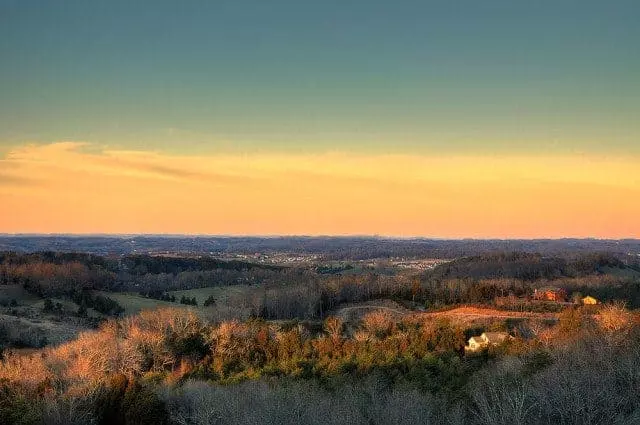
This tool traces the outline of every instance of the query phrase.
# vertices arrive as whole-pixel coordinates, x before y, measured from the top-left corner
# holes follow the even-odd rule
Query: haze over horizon
[[[630,1],[455,2],[342,2],[244,1],[178,4],[170,1],[144,2],[27,2],[0,0],[0,233],[63,233],[279,235],[368,235],[451,238],[640,238],[640,56],[638,52],[640,4]]]
[[[423,236],[400,236],[373,234],[318,234],[314,235],[304,234],[214,234],[192,233],[69,233],[12,233],[2,232],[0,237],[21,238],[54,238],[58,237],[79,238],[120,238],[124,239],[135,238],[165,238],[170,239],[174,238],[231,239],[321,239],[371,239],[409,241],[464,241],[587,241],[609,241],[613,242],[624,241],[640,241],[640,238],[605,238],[585,237],[573,238],[569,237],[547,238],[543,237],[537,238],[470,238],[466,237],[454,238],[446,238]]]

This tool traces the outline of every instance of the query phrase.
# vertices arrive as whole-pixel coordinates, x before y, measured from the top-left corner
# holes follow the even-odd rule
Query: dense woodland
[[[263,283],[276,279],[280,280],[291,272],[276,266],[255,264],[236,261],[223,261],[208,257],[191,258],[138,255],[119,257],[104,257],[91,254],[41,252],[28,254],[0,253],[0,284],[21,284],[36,294],[49,297],[69,295],[86,290],[121,291],[164,291],[243,283]]]
[[[640,373],[636,365],[640,359],[638,318],[623,308],[613,306],[603,310],[597,320],[579,308],[567,310],[549,330],[551,343],[516,338],[479,356],[463,356],[464,330],[445,321],[423,321],[418,318],[394,321],[380,312],[365,316],[356,332],[347,334],[339,318],[328,318],[319,331],[298,324],[276,325],[258,321],[207,324],[184,310],[161,310],[103,324],[99,330],[82,334],[78,339],[33,356],[9,355],[0,365],[0,417],[3,424],[149,424],[336,423],[532,424],[547,423],[572,424],[633,424],[640,418]]]
[[[534,289],[552,285],[565,289],[569,293],[589,293],[603,301],[623,300],[632,308],[640,307],[640,278],[616,277],[604,272],[612,270],[639,272],[640,268],[635,262],[621,260],[618,256],[600,253],[556,256],[552,257],[529,253],[498,253],[458,259],[424,272],[392,272],[372,268],[356,273],[323,273],[316,268],[284,267],[233,261],[223,261],[208,257],[188,258],[141,255],[117,257],[105,257],[89,254],[43,252],[30,254],[0,253],[0,284],[21,284],[29,291],[42,297],[66,297],[107,314],[118,314],[118,308],[88,294],[90,290],[136,292],[152,298],[172,301],[166,291],[244,284],[257,285],[251,297],[237,302],[251,308],[253,316],[268,319],[323,318],[325,314],[341,304],[383,298],[411,301],[429,308],[455,304],[491,303],[509,296],[521,299],[530,297]]]
[[[459,258],[427,270],[408,270],[390,267],[388,263],[363,267],[355,263],[324,263],[289,267],[220,260],[209,256],[182,257],[149,255],[100,256],[96,254],[44,252],[30,253],[0,252],[0,285],[19,287],[43,302],[42,312],[45,319],[83,325],[85,330],[67,342],[51,345],[40,338],[19,338],[20,344],[11,344],[12,328],[0,328],[0,347],[5,347],[0,364],[0,424],[225,424],[266,423],[403,424],[422,423],[445,424],[631,424],[640,422],[640,370],[640,316],[640,269],[635,258],[611,253],[565,253],[556,255],[522,252],[499,252]],[[463,304],[479,305],[509,311],[551,312],[555,316],[535,322],[501,319],[475,326],[421,315]],[[340,308],[374,300],[391,300],[412,313],[398,317],[377,309],[348,324],[335,314]],[[533,290],[549,286],[560,288],[572,295],[590,294],[603,304],[590,306],[535,301]],[[476,355],[465,354],[466,339],[483,331],[506,331],[512,338]],[[114,298],[124,292],[177,306],[128,315]],[[243,287],[243,291],[223,301],[211,296],[200,306],[194,297],[171,295],[171,291],[213,287]],[[5,314],[19,314],[20,302],[4,305]],[[16,348],[45,346],[33,354],[24,354]],[[90,308],[102,316],[86,317]],[[65,310],[64,304],[77,306],[77,310]]]

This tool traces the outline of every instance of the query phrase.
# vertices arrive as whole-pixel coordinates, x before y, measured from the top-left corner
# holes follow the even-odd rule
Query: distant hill
[[[284,252],[318,254],[330,259],[362,259],[398,257],[405,258],[432,258],[449,259],[494,253],[511,252],[539,253],[544,255],[571,254],[605,252],[619,256],[640,259],[640,240],[559,239],[555,240],[475,240],[401,239],[370,237],[332,237],[328,236],[314,237],[295,236],[287,237],[234,237],[129,235],[102,236],[42,235],[0,235],[0,251],[34,252],[39,251],[78,252],[109,255],[175,253],[183,254],[262,253]]]
[[[435,279],[454,278],[490,279],[503,278],[512,278],[525,280],[550,279],[565,277],[576,277],[606,272],[617,271],[621,272],[627,268],[624,262],[614,255],[609,253],[578,254],[578,255],[548,257],[537,253],[515,252],[508,253],[488,254],[477,256],[461,258],[438,266],[429,273],[430,277]]]

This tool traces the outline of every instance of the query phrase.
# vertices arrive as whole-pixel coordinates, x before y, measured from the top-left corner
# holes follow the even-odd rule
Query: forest
[[[564,253],[555,255],[518,251],[487,253],[440,262],[427,269],[406,269],[384,259],[372,262],[319,259],[312,263],[277,265],[219,258],[209,255],[105,254],[46,252],[0,252],[0,424],[243,424],[248,423],[431,424],[632,424],[640,421],[640,372],[636,366],[640,358],[640,269],[635,258],[610,252]],[[509,337],[476,353],[468,351],[468,340],[485,332],[501,333]],[[537,288],[559,288],[569,296],[565,302],[537,300],[533,295]],[[597,305],[581,305],[584,294],[597,299]]]
[[[287,267],[236,261],[224,261],[206,256],[196,258],[143,255],[129,255],[115,258],[86,254],[44,252],[30,254],[0,253],[0,284],[20,284],[30,292],[44,298],[67,297],[79,304],[95,304],[89,291],[122,292],[135,292],[154,299],[171,300],[168,292],[220,286],[251,285],[255,287],[250,299],[240,300],[244,304],[250,304],[253,316],[268,319],[323,318],[325,313],[341,304],[384,298],[409,301],[429,307],[456,304],[489,303],[508,295],[525,298],[538,288],[552,284],[570,292],[591,293],[602,301],[623,300],[632,308],[640,307],[640,284],[637,279],[612,275],[611,270],[640,275],[640,267],[635,260],[623,261],[620,257],[607,253],[575,254],[549,257],[538,254],[518,252],[487,254],[457,259],[426,271],[408,272],[372,267],[353,273],[350,266],[336,273],[326,273],[327,267]],[[114,306],[105,310],[120,311]]]
[[[176,310],[156,310],[122,320],[105,322],[97,331],[84,332],[74,341],[44,350],[36,356],[7,355],[0,365],[0,416],[4,424],[55,423],[99,424],[326,423],[407,423],[491,424],[586,423],[633,424],[640,418],[640,374],[638,370],[640,329],[637,315],[619,306],[610,306],[595,320],[580,308],[566,311],[549,330],[553,334],[548,343],[517,337],[476,357],[463,356],[464,333],[461,328],[445,321],[430,322],[412,318],[396,322],[379,312],[365,316],[356,331],[349,336],[339,318],[327,318],[319,331],[300,325],[276,325],[258,321],[205,324],[192,313]]]

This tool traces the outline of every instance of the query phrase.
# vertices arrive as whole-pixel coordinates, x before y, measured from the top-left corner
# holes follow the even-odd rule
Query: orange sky
[[[178,156],[154,152],[118,151],[75,142],[61,142],[45,145],[31,145],[12,148],[0,162],[0,232],[69,233],[182,233],[215,234],[373,234],[398,236],[534,238],[541,237],[600,237],[613,238],[640,237],[640,170],[638,158],[604,158],[596,156],[504,156],[494,157],[405,155],[325,154],[281,154]]]

